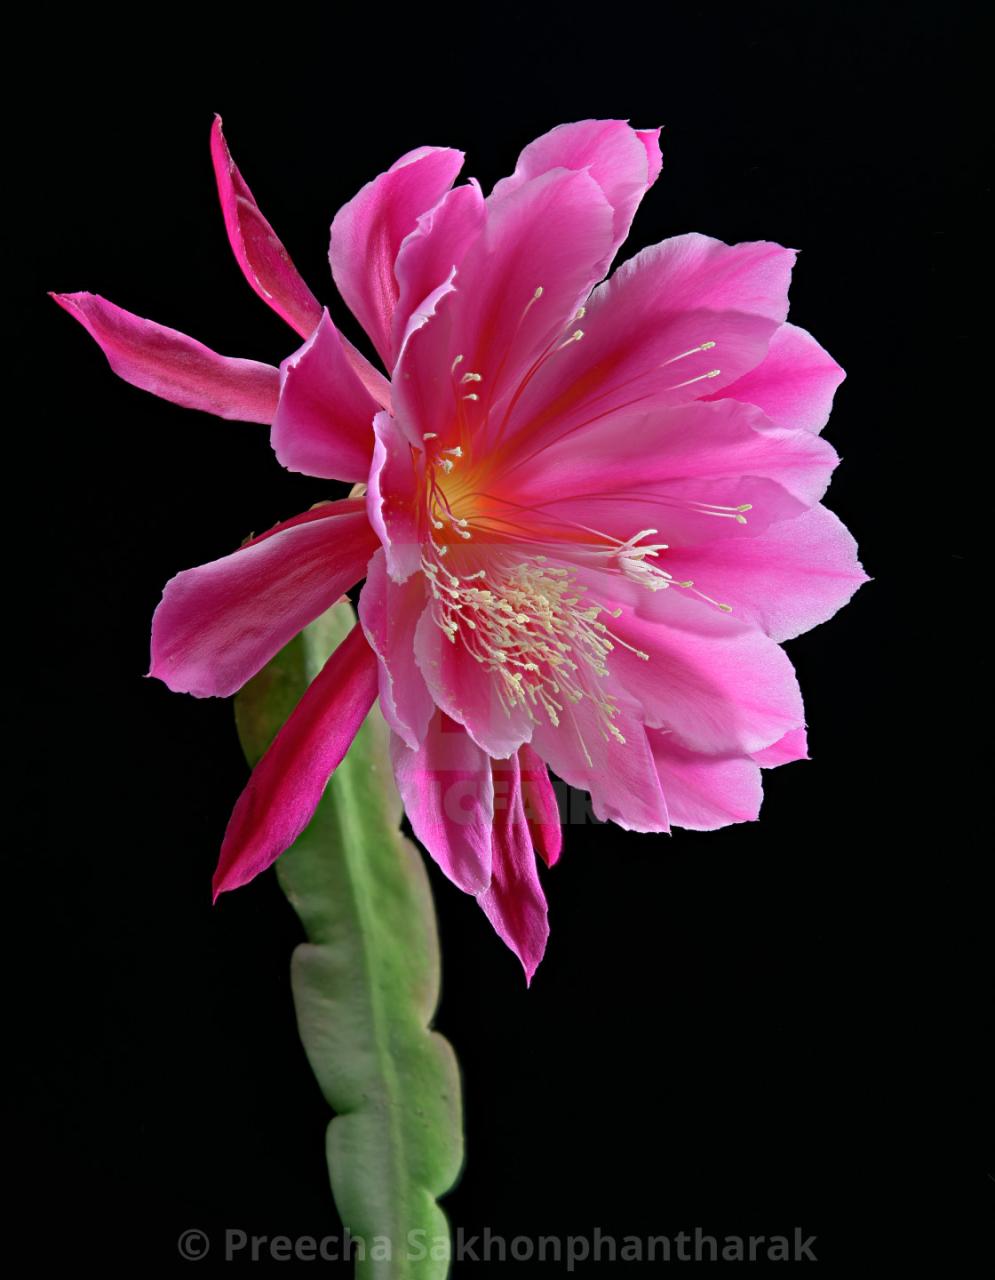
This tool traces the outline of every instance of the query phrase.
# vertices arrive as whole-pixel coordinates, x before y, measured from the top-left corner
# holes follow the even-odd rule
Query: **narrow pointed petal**
[[[547,904],[540,882],[528,824],[524,811],[520,771],[517,756],[506,762],[492,762],[494,794],[493,858],[490,886],[478,896],[478,901],[497,933],[521,961],[529,985],[544,953],[548,936]]]
[[[404,239],[416,230],[418,218],[436,205],[453,183],[462,166],[463,153],[449,148],[425,147],[404,155],[386,172],[366,185],[334,218],[331,230],[330,261],[333,278],[342,296],[370,338],[388,369],[393,366],[392,319],[400,291],[393,267]]]
[[[364,576],[366,564],[377,545],[361,500],[328,504],[282,524],[228,556],[176,575],[166,586],[153,620],[151,675],[161,679],[170,689],[203,697],[232,695],[294,636]]]
[[[519,749],[518,758],[521,775],[524,810],[535,850],[549,867],[553,866],[558,860],[562,850],[563,836],[559,807],[546,765],[530,745],[526,744]]]
[[[659,130],[637,132],[622,120],[587,120],[560,125],[528,145],[519,156],[514,173],[496,185],[490,199],[493,204],[532,179],[554,169],[587,170],[600,187],[613,210],[613,228],[612,241],[599,268],[600,276],[606,272],[615,253],[627,234],[636,210],[643,196],[660,172]]]
[[[305,345],[281,364],[280,372],[280,399],[273,422],[271,442],[278,459],[286,468],[312,476],[347,481],[365,481],[369,473],[374,441],[373,420],[381,408],[360,381],[347,356],[344,343],[326,310]]]
[[[683,828],[702,831],[715,830],[735,823],[757,820],[762,802],[761,775],[759,765],[747,757],[706,755],[688,750],[676,742],[670,734],[647,730],[672,823]]]
[[[92,293],[82,292],[71,294],[52,294],[54,301],[82,324],[101,348],[114,372],[128,383],[174,403],[224,418],[269,424],[274,419],[279,391],[278,369],[259,362],[222,356],[182,333],[137,316]]]
[[[835,392],[846,376],[843,370],[807,331],[786,322],[774,333],[765,359],[752,370],[722,390],[721,395],[758,405],[771,420],[783,426],[801,428],[818,434],[828,422]]]
[[[327,661],[251,775],[228,824],[213,884],[214,897],[247,883],[273,863],[294,842],[308,824],[331,775],[345,755],[377,694],[377,661],[359,626],[355,626]]]
[[[304,338],[310,336],[321,317],[321,306],[297,271],[286,250],[265,218],[232,158],[223,134],[221,117],[216,115],[211,132],[211,152],[225,224],[231,246],[247,281],[260,298]]]
[[[421,574],[414,574],[403,584],[395,583],[387,574],[385,553],[381,547],[371,558],[359,603],[359,616],[370,644],[380,659],[379,675],[380,705],[387,723],[411,750],[417,750],[424,738],[435,707],[424,679],[415,661],[413,634],[426,603],[424,583]]]
[[[478,894],[490,884],[492,859],[491,838],[494,795],[489,759],[461,728],[441,713],[435,714],[417,751],[410,750],[396,733],[391,736],[391,755],[398,787],[413,831],[449,879],[466,892]]]

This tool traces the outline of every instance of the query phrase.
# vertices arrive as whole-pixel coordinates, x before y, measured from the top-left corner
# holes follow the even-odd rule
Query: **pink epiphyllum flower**
[[[560,823],[547,769],[590,793],[596,815],[635,830],[710,829],[758,817],[762,769],[807,757],[801,694],[780,643],[829,618],[865,579],[850,534],[820,502],[838,458],[819,435],[843,372],[809,335],[786,321],[793,252],[767,242],[728,245],[699,234],[682,235],[642,251],[602,283],[642,197],[661,169],[658,133],[607,120],[561,126],[525,148],[514,171],[485,199],[475,181],[455,187],[462,153],[429,146],[406,154],[341,209],[332,225],[330,260],[335,282],[391,374],[390,383],[343,336],[300,278],[231,159],[217,119],[211,147],[229,238],[249,283],[306,341],[277,368],[227,357],[87,293],[56,297],[89,330],[120,377],[168,399],[223,416],[270,424],[275,453],[291,471],[367,485],[365,496],[330,503],[285,522],[221,560],[179,574],[168,584],[153,623],[152,672],[172,689],[209,697],[233,694],[297,632],[364,577],[357,628],[333,655],[253,774],[226,832],[214,892],[242,885],[278,858],[308,822],[323,788],[377,695],[391,731],[395,775],[415,832],[451,880],[475,897],[531,977],[547,942],[546,906],[534,853],[551,865],[560,853]]]

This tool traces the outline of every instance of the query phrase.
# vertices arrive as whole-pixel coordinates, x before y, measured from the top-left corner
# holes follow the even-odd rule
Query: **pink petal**
[[[668,239],[647,248],[619,268],[604,290],[634,288],[637,297],[646,289],[662,289],[661,308],[667,312],[695,309],[738,312],[765,317],[779,324],[785,321],[788,310],[788,289],[796,253],[773,242],[747,242],[731,245],[698,233],[690,233]]]
[[[753,754],[752,759],[762,767],[771,768],[796,761],[809,759],[806,729],[800,728],[790,732],[769,747]]]
[[[434,716],[417,751],[410,750],[395,733],[391,738],[391,753],[397,784],[413,831],[449,879],[464,891],[476,894],[486,889],[491,879],[491,829],[493,817],[493,787],[489,759],[469,738],[464,730],[440,713]]]
[[[226,557],[178,574],[167,584],[153,620],[151,675],[163,680],[170,689],[201,697],[230,695],[236,691],[305,626],[323,612],[361,578],[377,543],[360,500],[330,503],[280,525]]]
[[[584,171],[555,170],[529,181],[489,208],[485,230],[469,248],[455,277],[455,287],[441,302],[431,320],[408,337],[395,378],[395,410],[411,440],[427,432],[457,436],[459,414],[471,435],[493,430],[496,424],[485,427],[491,405],[500,401],[503,389],[516,385],[543,350],[570,332],[575,314],[597,276],[599,265],[610,247],[612,211],[597,183]],[[472,390],[464,378],[479,373]]]
[[[531,452],[584,426],[628,409],[654,410],[712,395],[760,364],[787,309],[787,290],[795,254],[774,244],[752,243],[730,246],[700,235],[676,237],[645,250],[623,265],[593,293],[579,326],[584,338],[550,354],[528,382],[502,410],[504,441],[522,434]]]
[[[419,477],[416,472],[410,445],[401,432],[395,419],[383,411],[374,420],[375,441],[366,501],[369,520],[385,549],[387,570],[393,581],[402,582],[419,570],[421,561],[421,539],[416,513]]]
[[[612,680],[640,705],[647,725],[672,730],[680,745],[711,754],[748,754],[761,750],[805,723],[802,702],[794,671],[784,651],[763,632],[674,586],[654,592],[640,590],[635,608],[623,605],[620,617],[607,620],[613,634],[648,657],[644,659],[617,643],[608,661]],[[611,609],[618,577],[586,569],[583,578],[593,598]],[[563,772],[537,739],[535,745],[561,777]]]
[[[442,284],[449,279],[454,268],[459,267],[467,249],[482,229],[486,213],[485,204],[476,180],[471,180],[470,184],[452,189],[434,207],[419,217],[416,229],[402,242],[394,267],[399,293],[392,320],[392,351],[395,358],[399,354],[412,313]]]
[[[85,292],[50,296],[85,327],[104,352],[113,371],[127,382],[171,402],[226,418],[270,424],[275,413],[279,388],[279,373],[274,367],[254,361],[221,356],[188,336],[123,310],[99,296]]]
[[[771,526],[755,537],[728,538],[695,547],[675,545],[667,554],[664,567],[678,579],[691,579],[706,595],[732,606],[734,617],[758,625],[779,642],[798,636],[832,617],[868,578],[861,567],[854,538],[834,514],[820,504],[794,518]]]
[[[562,827],[558,802],[545,764],[529,744],[525,744],[519,749],[518,756],[521,778],[523,804],[534,848],[550,868],[558,861],[562,848]]]
[[[532,736],[532,721],[527,710],[519,704],[508,711],[498,698],[496,679],[486,675],[461,642],[451,642],[432,617],[432,607],[427,605],[416,628],[414,644],[416,660],[435,703],[452,719],[463,726],[476,744],[491,757],[504,758],[513,754]]]
[[[641,528],[656,527],[668,545],[709,540],[746,529],[751,537],[772,521],[796,515],[822,497],[838,458],[829,444],[806,431],[774,427],[757,408],[733,400],[720,400],[714,403],[698,402],[653,413],[628,413],[575,432],[537,457],[514,462],[505,473],[503,488],[514,491],[515,501],[544,519],[570,516],[615,535],[618,513],[634,505],[641,509],[621,517],[635,521],[622,540]],[[706,511],[739,506],[746,502],[753,508],[742,522]],[[549,499],[548,475],[556,475],[555,498]],[[795,501],[777,500],[777,488]],[[579,498],[589,498],[587,515],[580,514],[585,504]],[[755,485],[757,480],[773,482],[773,486]],[[752,488],[757,492],[744,497],[744,490]],[[705,509],[688,503],[707,504]]]
[[[662,169],[662,157],[659,142],[662,127],[650,130],[635,130],[646,150],[648,163],[648,185],[653,185]]]
[[[343,342],[326,309],[306,344],[282,363],[280,371],[281,392],[270,439],[279,461],[290,470],[318,477],[348,481],[365,481],[369,473],[374,441],[373,420],[380,406],[361,383],[348,359]]]
[[[757,820],[762,802],[761,776],[759,766],[747,757],[705,755],[691,751],[677,743],[670,734],[649,730],[649,736],[672,824],[692,830],[715,830],[733,823]]]
[[[367,184],[336,216],[331,227],[330,263],[334,280],[345,301],[368,334],[388,368],[392,367],[394,353],[391,346],[392,317],[400,292],[393,268],[404,238],[416,229],[418,218],[437,204],[452,184],[462,165],[464,153],[447,148],[427,147],[405,154],[386,172]]]
[[[303,337],[309,337],[321,317],[320,305],[295,268],[286,250],[260,211],[252,194],[232,158],[223,134],[221,117],[216,114],[211,133],[211,153],[227,232],[234,253],[250,286],[265,302]]]
[[[612,821],[626,829],[657,832],[670,830],[667,809],[641,719],[630,704],[621,704],[612,722],[625,738],[624,744],[606,735],[591,698],[585,696],[579,703],[566,704],[559,727],[553,727],[543,717],[535,726],[531,746],[568,785],[590,793],[595,814],[600,820]]]
[[[493,204],[530,180],[554,169],[587,170],[600,187],[613,210],[612,243],[599,270],[599,276],[606,272],[617,249],[627,235],[634,214],[643,196],[660,172],[659,130],[638,132],[621,120],[588,120],[560,125],[528,145],[520,155],[513,174],[496,185],[490,199]]]
[[[805,330],[785,323],[773,335],[767,355],[758,366],[721,391],[721,395],[749,402],[760,407],[773,422],[818,433],[828,421],[836,389],[845,378],[845,372]]]
[[[548,935],[547,904],[539,879],[529,828],[524,811],[518,758],[513,756],[509,762],[493,762],[494,810],[492,875],[489,887],[478,895],[478,901],[497,933],[521,961],[529,984],[544,953]]]
[[[380,659],[379,673],[380,707],[389,725],[411,750],[417,750],[425,735],[435,707],[414,656],[414,633],[426,602],[424,582],[420,574],[413,575],[401,586],[387,576],[385,553],[381,547],[371,558],[359,603],[359,616],[370,644]]]
[[[214,897],[245,884],[268,867],[296,840],[310,821],[328,781],[343,758],[375,700],[377,688],[376,659],[356,625],[329,658],[255,769],[237,802],[226,831],[213,883]]]

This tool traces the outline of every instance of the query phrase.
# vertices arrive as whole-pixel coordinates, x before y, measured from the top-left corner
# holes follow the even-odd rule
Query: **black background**
[[[184,1228],[318,1236],[338,1231],[322,1158],[327,1112],[297,1042],[286,967],[300,930],[271,873],[211,909],[208,886],[225,820],[246,776],[228,704],[174,696],[144,673],[149,620],[165,580],[330,494],[329,485],[282,472],[260,427],[221,422],[153,399],[112,377],[98,349],[43,293],[90,289],[226,352],[278,363],[297,343],[249,289],[227,247],[206,146],[213,111],[222,112],[234,157],[303,275],[349,335],[362,341],[327,276],[327,230],[334,210],[404,151],[424,143],[460,146],[486,191],[530,139],[561,121],[603,115],[663,126],[664,174],[644,202],[624,253],[690,229],[732,240],[770,239],[801,249],[791,309],[848,370],[827,435],[843,456],[828,501],[857,535],[872,581],[836,619],[788,646],[806,696],[813,760],[768,774],[762,822],[707,835],[636,836],[603,826],[570,827],[562,864],[545,877],[553,935],[532,989],[473,903],[431,869],[443,942],[444,990],[437,1021],[463,1064],[467,1166],[444,1206],[455,1225],[507,1234],[791,1233],[817,1234],[819,1259],[844,1275],[865,1264],[891,1269],[931,1248],[952,1259],[993,1188],[958,1096],[972,1067],[959,1044],[962,957],[971,940],[972,865],[983,848],[951,779],[962,776],[970,638],[987,592],[966,576],[967,513],[989,502],[975,456],[987,409],[987,347],[966,311],[979,272],[971,230],[982,174],[978,86],[970,62],[982,6],[680,4],[585,13],[576,6],[408,16],[351,5],[317,18],[298,8],[208,22],[208,12],[34,23],[8,55],[26,75],[7,136],[26,148],[19,187],[27,225],[7,242],[8,267],[29,269],[6,378],[24,402],[9,418],[8,571],[24,594],[7,694],[27,712],[16,731],[18,833],[8,879],[9,998],[27,1017],[9,1025],[14,1124],[28,1140],[16,1163],[32,1257],[181,1270],[175,1239]],[[945,1151],[954,1136],[967,1138],[966,1157]]]

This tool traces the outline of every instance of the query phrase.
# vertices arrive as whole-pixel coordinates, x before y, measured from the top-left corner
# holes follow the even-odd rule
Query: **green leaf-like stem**
[[[376,705],[330,782],[311,824],[276,866],[280,884],[302,922],[308,939],[292,955],[292,984],[301,1039],[324,1096],[335,1112],[327,1133],[327,1159],[336,1206],[354,1242],[357,1278],[368,1280],[440,1280],[448,1274],[449,1227],[437,1200],[456,1180],[462,1161],[460,1082],[455,1055],[447,1040],[429,1028],[439,996],[439,949],[432,899],[421,855],[400,832],[401,806],[388,759],[386,726]],[[250,764],[255,764],[327,658],[355,621],[351,606],[341,602],[305,630],[245,687],[235,702],[239,734]]]

